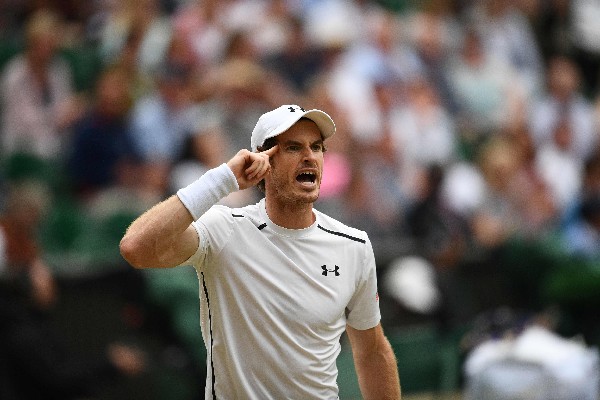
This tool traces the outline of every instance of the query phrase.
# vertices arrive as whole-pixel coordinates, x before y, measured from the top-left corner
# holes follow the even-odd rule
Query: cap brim
[[[326,139],[334,135],[336,130],[335,124],[330,116],[324,112],[320,110],[314,109],[315,110],[310,110],[302,116],[311,120],[316,123],[324,139]]]

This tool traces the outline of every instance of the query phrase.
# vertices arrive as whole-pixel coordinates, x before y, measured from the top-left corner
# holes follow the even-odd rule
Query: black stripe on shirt
[[[217,399],[216,395],[215,386],[216,376],[215,378],[214,357],[212,350],[213,346],[212,318],[211,314],[209,297],[204,275],[201,271],[203,290],[206,298],[207,304],[208,315],[210,335],[211,340],[210,347],[209,346],[211,352],[210,359],[210,365],[212,373],[211,372],[212,379],[211,390],[213,399]]]
[[[330,230],[329,230],[325,228],[320,225],[317,225],[319,229],[320,229],[328,233],[339,236],[344,237],[351,240],[365,244],[367,242],[363,239],[359,238],[343,233]]]
[[[260,230],[264,229],[267,225],[266,223],[263,223],[259,225],[256,227]],[[242,218],[246,217],[244,215],[234,214],[232,212],[232,216],[235,218]]]

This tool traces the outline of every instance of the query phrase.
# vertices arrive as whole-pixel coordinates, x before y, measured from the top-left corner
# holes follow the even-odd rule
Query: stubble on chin
[[[304,194],[288,193],[277,197],[280,203],[287,204],[293,206],[302,207],[314,203],[320,197],[318,192],[314,194],[310,193],[311,194]]]
[[[320,187],[316,191],[304,192],[299,191],[295,188],[291,188],[286,185],[280,185],[273,181],[271,196],[277,203],[295,208],[301,208],[314,203],[318,200],[320,192]]]

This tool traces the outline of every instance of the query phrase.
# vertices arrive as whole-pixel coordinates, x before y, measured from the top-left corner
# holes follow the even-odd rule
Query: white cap
[[[330,137],[336,132],[335,124],[329,115],[319,109],[306,110],[299,106],[295,105],[282,105],[276,109],[268,112],[262,115],[257,122],[251,137],[251,147],[252,151],[256,151],[258,147],[262,146],[267,139],[277,136],[286,131],[300,119],[304,117],[309,119],[316,123],[324,140]]]

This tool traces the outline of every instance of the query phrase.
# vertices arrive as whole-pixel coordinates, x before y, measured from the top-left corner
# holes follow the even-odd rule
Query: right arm
[[[231,190],[214,186],[214,180],[203,180],[204,176],[198,180],[166,200],[152,207],[133,222],[126,232],[120,243],[120,250],[123,257],[135,268],[163,268],[174,267],[182,263],[195,253],[199,244],[199,239],[196,231],[191,223],[205,212]],[[260,153],[253,153],[247,150],[241,150],[231,159],[227,162],[227,166],[235,177],[238,189],[242,190],[255,185],[264,178],[270,169],[269,157],[277,151],[277,146]]]

